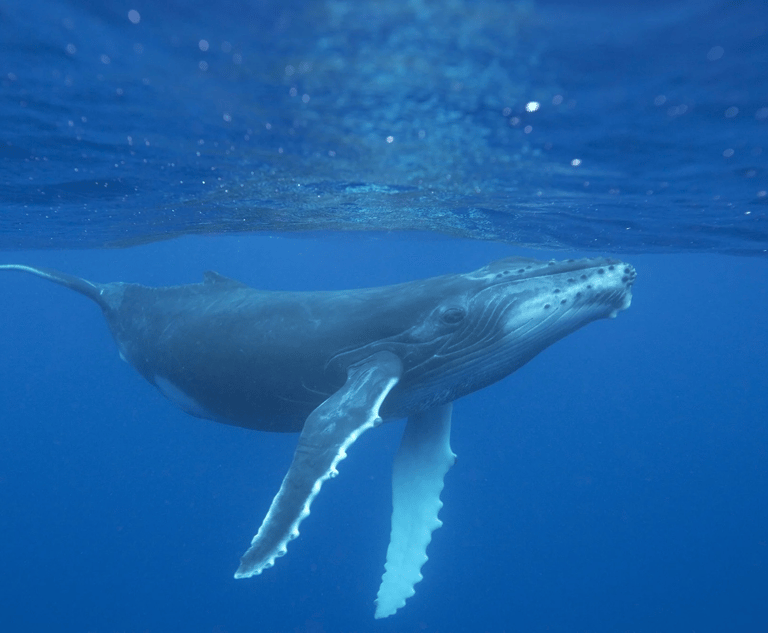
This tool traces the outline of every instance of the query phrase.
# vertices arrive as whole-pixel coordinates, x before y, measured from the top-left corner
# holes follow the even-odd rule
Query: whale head
[[[398,340],[409,344],[405,357],[405,375],[400,388],[393,394],[390,406],[401,411],[430,407],[450,401],[494,383],[515,371],[551,344],[591,322],[603,318],[612,318],[630,305],[632,288],[636,275],[633,266],[614,259],[598,258],[545,262],[520,258],[509,258],[494,262],[476,271],[458,276],[442,287],[442,296],[434,303],[430,314]]]

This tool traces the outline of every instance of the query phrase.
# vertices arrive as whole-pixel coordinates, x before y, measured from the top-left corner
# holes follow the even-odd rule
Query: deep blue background
[[[455,403],[452,445],[460,460],[447,476],[441,518],[416,595],[393,619],[373,621],[373,605],[389,538],[390,470],[401,423],[363,434],[321,494],[286,557],[260,577],[236,582],[232,576],[290,462],[297,437],[262,434],[194,419],[177,410],[121,360],[97,309],[82,297],[27,275],[0,275],[0,631],[270,633],[428,632],[766,632],[768,626],[768,11],[764,3],[717,0],[507,2],[503,0],[262,0],[258,1],[28,0],[0,3],[0,261],[49,266],[98,281],[126,280],[156,285],[196,282],[210,268],[260,288],[304,290],[370,286],[477,268],[498,257],[521,253],[540,258],[617,253],[639,269],[632,308],[565,339],[501,383]],[[131,245],[167,240],[120,250],[97,250],[108,245]],[[456,241],[436,233],[489,241]]]
[[[447,476],[441,518],[416,595],[394,618],[374,622],[372,612],[388,539],[390,465],[400,432],[399,422],[363,434],[340,467],[340,476],[325,485],[289,554],[260,577],[237,582],[231,577],[290,461],[296,436],[269,435],[198,420],[181,413],[120,360],[97,308],[80,296],[24,274],[2,276],[0,407],[0,558],[3,562],[0,626],[4,630],[103,631],[607,631],[764,631],[768,622],[768,374],[765,360],[768,332],[768,270],[764,261],[713,256],[632,256],[639,273],[632,307],[614,320],[598,322],[556,344],[510,378],[456,403],[452,444],[460,460]],[[93,279],[165,284],[197,281],[207,267],[262,288],[308,289],[365,286],[470,269],[515,251],[504,245],[436,239],[423,235],[354,238],[328,234],[302,239],[266,237],[192,238],[122,251],[14,253],[13,260],[61,268]]]

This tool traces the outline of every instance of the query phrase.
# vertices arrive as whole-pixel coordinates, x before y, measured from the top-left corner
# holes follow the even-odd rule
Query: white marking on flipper
[[[249,549],[243,556],[235,577],[241,578],[253,576],[274,565],[275,559],[285,554],[287,543],[299,535],[298,525],[310,512],[310,505],[319,492],[324,481],[338,473],[336,466],[346,455],[346,450],[365,430],[380,424],[379,409],[386,396],[397,383],[402,371],[402,365],[398,357],[388,352],[379,352],[349,368],[346,384],[312,412],[305,423],[292,463],[270,508]]]
[[[444,486],[443,478],[457,458],[450,448],[450,431],[452,404],[448,403],[413,416],[408,420],[393,467],[393,505],[391,533],[384,573],[376,601],[375,618],[388,617],[405,605],[406,599],[415,594],[414,585],[422,580],[421,568],[427,560],[426,549],[431,540],[432,532],[443,524],[437,516],[442,504],[440,494]]]

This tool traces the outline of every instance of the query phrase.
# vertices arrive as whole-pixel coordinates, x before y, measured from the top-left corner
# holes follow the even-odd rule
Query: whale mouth
[[[618,271],[614,279],[606,279],[610,287],[595,293],[593,301],[599,304],[601,303],[607,306],[616,306],[605,316],[608,318],[615,318],[619,312],[629,308],[632,300],[632,288],[637,276],[635,268],[631,264],[620,263],[617,265],[609,265],[606,271],[603,267],[597,269],[598,275],[604,275],[608,272]],[[589,283],[586,290],[591,290],[590,285]],[[612,289],[609,284],[613,284]]]
[[[631,307],[632,289],[637,276],[635,268],[629,264],[614,260],[599,260],[596,265],[590,260],[585,260],[589,265],[579,270],[552,276],[553,286],[543,291],[539,301],[544,301],[543,310],[553,310],[560,313],[561,318],[573,322],[564,326],[568,329],[576,328],[594,320],[602,318],[615,318],[619,312]]]
[[[519,294],[519,288],[526,287],[535,288],[524,301],[534,300],[529,306],[532,317],[540,300],[542,309],[547,310],[552,308],[562,316],[569,308],[589,306],[598,312],[591,318],[612,318],[631,305],[631,290],[636,278],[636,272],[633,266],[617,259],[600,257],[577,259],[541,261],[516,257],[495,261],[470,275],[473,279],[484,280],[488,283],[487,292]]]
[[[505,261],[495,263],[496,270],[483,269],[487,285],[474,296],[473,318],[462,328],[459,336],[448,340],[436,350],[434,358],[419,367],[418,394],[446,394],[443,400],[456,398],[493,383],[518,369],[543,350],[562,338],[596,320],[613,317],[630,306],[636,274],[634,267],[618,260],[597,258],[550,263],[532,262],[526,266],[519,266],[519,259],[513,263],[519,267],[503,274],[512,267]]]
[[[515,258],[510,260],[501,260],[483,269],[489,283],[485,291],[486,296],[495,295],[492,302],[514,306],[508,321],[513,329],[516,321],[551,321],[554,312],[563,317],[573,310],[584,310],[590,314],[581,315],[590,319],[611,317],[630,306],[632,295],[631,291],[637,276],[634,266],[615,259],[603,258],[540,262]]]
[[[596,320],[616,317],[618,313],[630,307],[632,298],[632,291],[637,275],[634,267],[618,260],[601,258],[541,263],[538,270],[526,271],[525,280],[510,279],[507,284],[496,286],[500,303],[507,303],[503,319],[503,339],[499,341],[494,361],[508,365],[510,357],[517,359],[511,364],[519,366],[557,340]]]

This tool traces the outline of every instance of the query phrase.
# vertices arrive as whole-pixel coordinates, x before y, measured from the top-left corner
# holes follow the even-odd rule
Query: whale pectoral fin
[[[420,571],[427,558],[426,551],[433,531],[443,525],[437,516],[442,504],[440,494],[444,486],[443,478],[457,458],[450,448],[450,432],[452,403],[429,410],[409,418],[393,466],[393,507],[391,533],[384,573],[376,601],[375,618],[388,617],[405,605],[406,599],[415,594],[414,585],[422,579]]]
[[[379,408],[389,392],[397,383],[402,372],[402,365],[398,357],[388,352],[379,352],[348,368],[346,384],[312,412],[305,422],[292,463],[272,504],[248,551],[242,556],[240,566],[235,574],[236,578],[251,577],[272,566],[276,558],[285,554],[288,541],[298,537],[298,525],[310,512],[309,508],[324,481],[337,474],[336,465],[346,457],[346,449],[366,430],[380,423]]]

